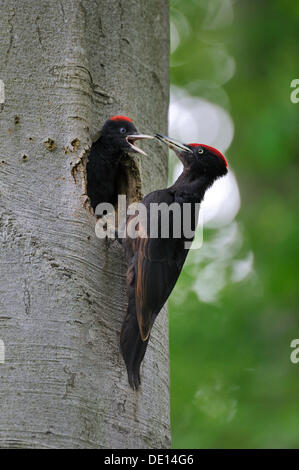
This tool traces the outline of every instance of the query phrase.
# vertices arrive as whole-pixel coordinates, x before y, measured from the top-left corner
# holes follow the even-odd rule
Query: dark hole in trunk
[[[115,189],[114,193],[112,197],[109,201],[101,201],[104,202],[108,202],[114,205],[116,216],[117,221],[118,203],[118,195],[126,195],[126,206],[130,205],[131,203],[140,201],[142,199],[141,186],[141,182],[139,170],[137,165],[132,157],[126,154],[124,154],[120,161],[115,181]],[[86,176],[86,190],[90,204],[94,213],[95,211],[96,204],[92,197],[93,192],[92,188],[88,188],[88,184],[87,175]],[[88,161],[89,151],[86,155],[85,168]]]

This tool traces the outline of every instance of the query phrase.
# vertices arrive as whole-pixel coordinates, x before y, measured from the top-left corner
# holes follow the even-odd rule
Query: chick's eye
[[[204,152],[205,151],[201,148],[198,149],[198,154],[203,154]]]
[[[121,134],[125,134],[126,132],[126,128],[122,127],[121,129],[120,127],[120,132]]]

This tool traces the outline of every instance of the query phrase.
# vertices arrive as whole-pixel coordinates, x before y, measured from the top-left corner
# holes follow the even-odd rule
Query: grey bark
[[[168,100],[168,2],[164,0],[51,0],[2,0],[0,20],[0,79],[5,83],[5,102],[0,109],[0,239],[1,243],[0,324],[0,338],[5,343],[5,363],[0,365],[0,447],[45,448],[161,448],[170,446],[169,434],[168,322],[165,308],[155,324],[142,370],[142,386],[138,394],[129,388],[124,364],[119,351],[119,333],[126,308],[125,263],[120,247],[115,243],[107,251],[105,243],[94,236],[95,219],[82,205],[82,185],[74,182],[70,170],[85,146],[89,145],[106,118],[114,114],[125,114],[131,117],[141,132],[166,131]],[[144,144],[149,156],[137,160],[140,171],[143,194],[166,184],[167,168],[166,150],[155,143]]]

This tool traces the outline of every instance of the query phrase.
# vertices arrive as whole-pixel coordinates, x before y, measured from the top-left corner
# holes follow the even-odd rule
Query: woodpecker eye
[[[122,127],[121,129],[120,127],[120,132],[121,134],[125,134],[127,132],[126,128]]]
[[[203,154],[204,152],[205,151],[201,148],[198,149],[198,154]]]

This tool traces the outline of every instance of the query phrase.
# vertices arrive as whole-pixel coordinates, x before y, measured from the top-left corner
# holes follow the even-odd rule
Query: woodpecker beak
[[[170,149],[180,151],[186,151],[193,154],[192,150],[190,148],[176,140],[160,134],[155,134],[155,138],[156,138],[167,145]]]
[[[130,135],[126,137],[126,139],[131,148],[136,152],[146,156],[148,155],[145,152],[135,145],[135,141],[139,140],[148,139],[153,139],[154,137],[149,135],[139,134],[133,134],[135,135]]]

